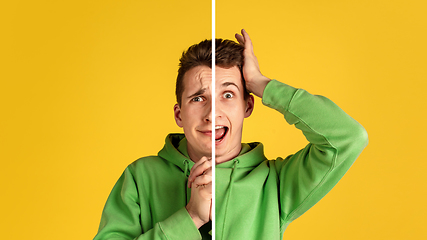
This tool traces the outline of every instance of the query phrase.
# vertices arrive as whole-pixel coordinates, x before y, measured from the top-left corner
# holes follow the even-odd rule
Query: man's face
[[[189,156],[194,161],[198,161],[202,156],[211,156],[212,118],[211,104],[212,98],[212,72],[210,68],[206,66],[197,66],[186,72],[183,79],[185,88],[182,94],[182,100],[180,108],[177,103],[174,108],[176,124],[182,128],[187,139]],[[241,149],[241,141],[242,135],[243,119],[251,114],[254,101],[252,96],[245,100],[244,97],[244,91],[240,71],[236,66],[228,69],[216,66],[215,110],[216,126],[215,136],[216,142],[216,163],[225,162],[237,156]]]

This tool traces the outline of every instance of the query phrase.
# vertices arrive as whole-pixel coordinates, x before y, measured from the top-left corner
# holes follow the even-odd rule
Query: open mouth
[[[216,142],[220,142],[226,135],[228,131],[228,127],[222,126],[216,126],[215,129],[215,140]]]

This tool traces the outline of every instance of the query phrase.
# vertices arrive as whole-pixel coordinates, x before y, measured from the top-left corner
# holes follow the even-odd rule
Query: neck
[[[215,155],[215,163],[218,164],[226,162],[231,160],[237,157],[240,153],[242,148],[242,144],[240,144],[228,152],[224,154],[219,155]],[[201,153],[194,151],[190,144],[187,143],[187,152],[191,160],[196,163],[197,162],[203,157],[205,156],[209,158],[211,157],[212,153]]]
[[[241,143],[239,146],[237,146],[229,152],[223,155],[216,155],[215,158],[215,163],[218,164],[226,162],[231,160],[235,158],[240,154],[242,147]]]
[[[189,143],[187,146],[187,152],[191,160],[196,163],[197,162],[203,157],[205,156],[209,158],[210,158],[212,154],[210,153],[202,154],[204,153],[198,153],[194,151],[193,150]]]

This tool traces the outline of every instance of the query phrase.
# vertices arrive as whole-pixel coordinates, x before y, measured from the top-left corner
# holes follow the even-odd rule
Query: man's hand
[[[245,47],[244,54],[243,76],[246,82],[246,87],[248,91],[253,93],[258,97],[262,98],[263,92],[270,79],[266,77],[261,74],[258,62],[253,50],[253,46],[250,38],[246,31],[242,29],[241,34],[243,35],[235,34],[236,39],[241,45]]]
[[[186,207],[186,208],[194,222],[197,227],[198,228],[207,223],[211,218],[212,192],[212,158],[202,157],[192,168],[188,180],[188,185],[191,189],[191,197],[189,202]]]

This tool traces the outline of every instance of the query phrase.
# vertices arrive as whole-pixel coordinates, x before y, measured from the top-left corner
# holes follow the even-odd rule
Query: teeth
[[[224,127],[224,126],[216,126],[215,129],[225,128]]]

